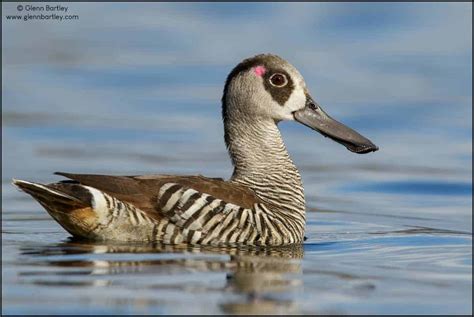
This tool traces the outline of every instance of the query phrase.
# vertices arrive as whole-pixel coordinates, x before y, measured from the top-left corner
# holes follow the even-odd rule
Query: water
[[[79,21],[5,21],[5,14],[16,14],[16,4],[3,4],[2,115],[2,313],[146,314],[203,313],[319,313],[350,314],[425,313],[429,314],[472,313],[472,39],[472,3],[330,4],[326,3],[274,4],[143,4],[69,3],[69,13],[80,15]],[[301,246],[281,248],[209,248],[95,243],[74,240],[29,197],[10,186],[11,177],[44,182],[57,181],[54,171],[114,174],[173,173],[228,177],[232,171],[223,141],[219,102],[225,77],[237,61],[260,52],[275,52],[290,60],[301,70],[313,95],[329,114],[364,134],[380,147],[380,152],[357,156],[343,147],[294,122],[280,124],[288,148],[303,177],[308,208],[306,235],[309,239]]]

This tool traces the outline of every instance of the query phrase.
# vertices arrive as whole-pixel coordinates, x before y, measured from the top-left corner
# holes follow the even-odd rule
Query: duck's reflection
[[[147,288],[162,289],[171,286],[160,284],[160,276],[197,272],[226,272],[225,286],[209,287],[209,283],[205,283],[208,291],[226,292],[236,296],[220,296],[225,299],[219,304],[222,312],[251,314],[256,313],[298,313],[291,295],[293,290],[302,284],[302,276],[301,259],[303,255],[303,247],[299,245],[280,247],[219,247],[179,245],[175,246],[158,244],[134,245],[95,243],[71,239],[59,244],[45,246],[22,248],[22,254],[34,259],[36,265],[50,268],[55,266],[59,270],[36,270],[22,271],[21,276],[36,276],[28,282],[36,284],[54,286],[107,286],[114,283],[116,275],[131,277],[137,277],[141,274],[153,274],[153,281],[140,284],[140,289]],[[51,275],[58,276],[88,275],[88,279],[50,279]],[[172,285],[173,289],[180,288],[185,292],[191,289],[185,285]]]

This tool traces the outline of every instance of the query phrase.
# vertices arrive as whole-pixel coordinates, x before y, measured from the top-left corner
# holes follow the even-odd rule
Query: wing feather
[[[261,202],[252,190],[244,186],[220,179],[216,178],[208,178],[200,175],[194,176],[156,175],[119,176],[92,174],[77,174],[60,172],[56,172],[55,175],[60,175],[78,182],[84,185],[93,187],[106,193],[120,200],[130,203],[148,213],[162,213],[161,206],[158,198],[160,190],[165,184],[174,183],[186,188],[192,189],[199,193],[208,195],[220,200],[245,208],[252,208],[255,203]]]

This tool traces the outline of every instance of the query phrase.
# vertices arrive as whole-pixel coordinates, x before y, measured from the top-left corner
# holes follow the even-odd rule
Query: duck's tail
[[[29,194],[39,202],[43,205],[44,204],[48,205],[48,206],[57,204],[58,205],[62,205],[62,207],[87,207],[88,202],[73,196],[64,191],[65,187],[63,186],[62,190],[58,188],[60,183],[47,185],[21,180],[13,179],[12,182],[16,187],[25,192]],[[66,213],[69,208],[67,208],[62,211]]]
[[[89,190],[80,184],[72,182],[62,182],[50,184],[43,184],[14,179],[11,181],[16,187],[30,195],[41,204],[58,223],[69,232],[76,236],[86,236],[92,224],[96,222],[96,216],[92,207],[92,196]]]

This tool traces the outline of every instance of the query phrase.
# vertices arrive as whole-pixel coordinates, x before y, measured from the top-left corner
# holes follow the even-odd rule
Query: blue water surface
[[[68,13],[80,16],[76,21],[11,21],[5,15],[19,14],[16,3],[2,3],[2,314],[472,314],[472,3],[89,3],[67,2]],[[11,187],[11,178],[53,183],[61,178],[52,174],[56,171],[125,175],[146,173],[189,174],[228,178],[233,170],[224,144],[221,114],[221,98],[226,75],[239,61],[256,53],[277,53],[295,65],[305,78],[308,90],[328,114],[370,138],[381,150],[361,156],[347,151],[344,147],[295,122],[283,122],[279,125],[288,149],[303,178],[307,208],[306,243],[283,248],[210,248],[187,246],[97,243],[73,240],[33,199]]]

